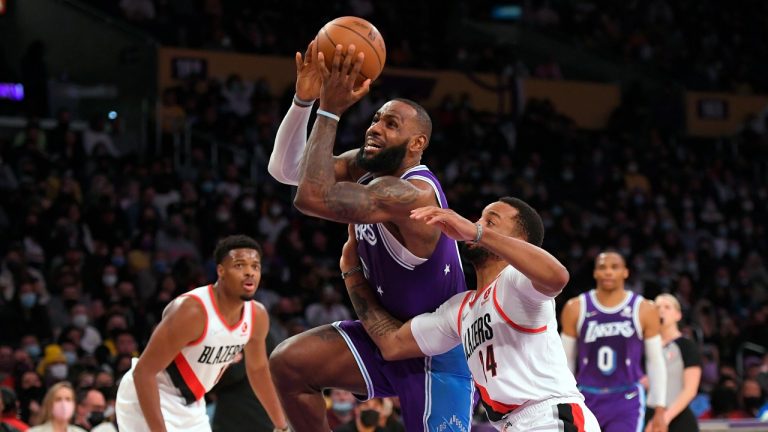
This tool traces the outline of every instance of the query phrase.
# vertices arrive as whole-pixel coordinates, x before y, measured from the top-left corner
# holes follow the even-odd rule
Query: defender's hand
[[[411,219],[419,220],[429,225],[436,226],[449,237],[458,241],[471,241],[475,239],[477,234],[477,228],[474,223],[456,213],[452,210],[433,206],[423,207],[412,210],[410,215]]]

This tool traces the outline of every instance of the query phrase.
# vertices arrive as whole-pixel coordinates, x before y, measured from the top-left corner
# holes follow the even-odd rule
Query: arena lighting
[[[22,101],[24,98],[24,86],[19,83],[6,83],[0,82],[0,99],[10,100],[15,101]],[[0,0],[1,3],[5,0]]]
[[[7,4],[9,0],[0,0],[0,15],[4,15],[6,13],[7,9]]]

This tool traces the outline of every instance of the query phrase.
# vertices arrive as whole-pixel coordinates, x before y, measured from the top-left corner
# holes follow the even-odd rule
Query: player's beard
[[[251,295],[245,294],[240,295],[240,299],[245,302],[253,300],[255,296],[255,293]]]
[[[466,242],[459,242],[459,248],[461,256],[463,257],[471,263],[476,267],[482,265],[490,259],[497,256],[483,247],[477,246],[470,248]]]
[[[361,147],[356,156],[356,162],[358,166],[371,173],[390,173],[394,172],[401,166],[406,154],[408,138],[401,143],[401,144],[382,149],[376,154],[368,158],[365,157],[365,142]]]

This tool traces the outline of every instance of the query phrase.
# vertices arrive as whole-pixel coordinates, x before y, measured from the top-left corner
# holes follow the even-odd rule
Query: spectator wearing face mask
[[[353,394],[349,391],[337,389],[330,389],[329,402],[327,412],[327,416],[329,427],[333,430],[338,427],[351,421],[354,419],[354,411],[356,400]]]
[[[106,403],[105,396],[99,391],[93,388],[80,389],[77,393],[77,402],[75,418],[75,424],[89,431],[104,421],[105,417]]]
[[[378,425],[386,432],[406,432],[404,425],[394,409],[394,398],[382,398],[382,406],[380,412],[380,416]]]
[[[17,396],[18,400],[20,419],[26,423],[30,423],[40,410],[40,405],[45,395],[45,391],[42,385],[42,381],[39,375],[35,372],[30,370],[22,374]]]
[[[59,382],[51,387],[46,394],[37,421],[38,425],[29,429],[29,432],[86,432],[81,427],[70,424],[74,417],[75,405],[75,399],[74,390],[68,382]]]
[[[741,392],[742,405],[748,417],[753,418],[759,418],[762,411],[766,411],[768,408],[768,404],[766,404],[762,389],[757,381],[753,379],[747,379],[742,383]]]
[[[340,302],[341,298],[340,294],[333,285],[328,284],[322,287],[320,301],[311,304],[306,308],[305,316],[307,323],[310,328],[332,323],[336,321],[346,320],[350,319],[351,315],[347,307]]]
[[[736,382],[733,378],[724,377],[716,387],[711,391],[710,398],[711,409],[699,417],[699,419],[740,419],[749,418],[748,414],[739,408],[739,396]]]
[[[60,345],[56,344],[51,344],[45,347],[44,355],[37,369],[37,372],[44,377],[46,383],[50,384],[65,380],[68,376],[68,372],[67,359]]]
[[[354,419],[335,429],[334,432],[386,432],[386,429],[379,427],[379,422],[383,405],[381,398],[375,398],[359,403],[354,409]]]
[[[95,350],[102,342],[101,336],[97,329],[91,324],[91,318],[89,315],[86,305],[82,303],[78,303],[70,309],[70,324],[79,329],[83,332],[79,345],[81,349],[90,354],[92,354]]]
[[[37,362],[37,361],[42,355],[42,349],[39,340],[37,336],[33,334],[24,334],[21,338],[20,346],[28,355],[33,362]]]
[[[49,339],[52,335],[48,311],[46,305],[41,303],[41,296],[36,281],[29,279],[19,282],[14,300],[11,304],[11,312],[14,317],[7,317],[13,321],[15,325],[3,331],[16,332],[16,337],[21,336],[17,333],[23,331],[36,335],[40,339]]]

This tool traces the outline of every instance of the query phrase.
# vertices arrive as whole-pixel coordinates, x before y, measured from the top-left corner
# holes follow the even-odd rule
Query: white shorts
[[[503,432],[525,432],[529,431],[544,432],[582,432],[600,432],[600,427],[594,415],[581,400],[574,398],[564,398],[560,399],[552,399],[540,402],[518,409],[494,424],[497,429]]]
[[[211,426],[206,411],[206,406],[204,398],[190,405],[186,405],[184,400],[170,383],[170,380],[157,379],[160,397],[161,412],[168,432],[211,432]],[[138,359],[133,359],[132,368],[123,377],[119,385],[116,400],[116,414],[119,432],[139,432],[150,431],[138,401],[133,376],[133,367]]]

